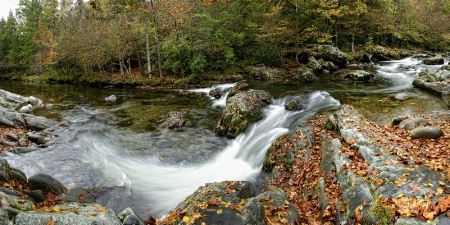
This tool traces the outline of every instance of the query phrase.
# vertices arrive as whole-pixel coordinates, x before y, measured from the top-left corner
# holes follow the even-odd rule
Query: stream
[[[228,180],[247,180],[256,182],[260,174],[266,150],[278,137],[294,129],[320,111],[337,108],[342,104],[351,104],[369,119],[377,123],[386,124],[395,116],[429,113],[448,109],[441,99],[413,87],[412,82],[420,70],[427,67],[434,68],[439,67],[421,65],[421,59],[407,58],[402,60],[382,62],[376,68],[376,74],[386,82],[376,83],[330,82],[322,81],[309,85],[276,85],[259,81],[249,81],[250,88],[267,90],[274,98],[274,103],[264,109],[265,116],[263,120],[253,124],[234,140],[215,136],[214,129],[225,103],[226,97],[216,100],[211,97],[199,98],[190,98],[177,95],[178,90],[166,91],[155,91],[131,89],[100,89],[70,85],[20,83],[11,81],[1,81],[0,88],[15,93],[26,96],[32,95],[42,99],[52,107],[34,113],[59,121],[62,125],[53,129],[58,135],[49,147],[24,154],[6,153],[5,157],[13,166],[22,170],[29,176],[39,173],[47,173],[58,179],[68,188],[81,187],[85,188],[106,187],[105,195],[98,201],[118,212],[129,206],[141,217],[162,217],[177,205],[204,183]],[[182,131],[171,131],[160,125],[169,111],[189,111],[189,122]],[[308,96],[309,102],[305,110],[299,111],[285,111],[284,104],[294,96]],[[214,87],[227,91],[236,84],[223,84],[208,88],[188,90],[207,93]],[[118,96],[118,101],[113,103],[104,102],[104,98],[112,94]],[[406,100],[399,100],[398,95],[407,96]]]

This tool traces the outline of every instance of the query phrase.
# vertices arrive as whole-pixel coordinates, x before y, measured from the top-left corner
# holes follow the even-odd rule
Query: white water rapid
[[[309,118],[319,110],[337,107],[341,104],[325,92],[316,92],[310,95],[310,103],[304,111],[289,112],[284,109],[284,99],[277,99],[274,104],[265,109],[265,118],[261,121],[253,125],[244,133],[240,135],[234,140],[230,141],[228,145],[218,154],[210,160],[200,164],[194,165],[170,165],[163,163],[155,157],[129,159],[118,162],[124,173],[128,175],[132,182],[132,190],[147,200],[151,210],[151,215],[161,216],[177,206],[181,201],[196,190],[200,186],[206,183],[230,180],[243,181],[241,180],[253,181],[261,171],[265,153],[268,147],[280,136],[288,132],[290,126],[295,125],[294,122],[300,119],[304,120]]]

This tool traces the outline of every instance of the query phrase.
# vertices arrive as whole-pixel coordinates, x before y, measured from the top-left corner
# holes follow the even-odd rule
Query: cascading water
[[[81,102],[72,102],[79,94],[68,98],[72,107],[62,106],[61,114],[64,125],[58,128],[59,137],[55,138],[55,144],[26,154],[5,153],[10,164],[22,170],[29,176],[38,173],[47,173],[58,179],[68,188],[79,187],[89,188],[98,187],[110,187],[117,190],[110,196],[110,201],[102,202],[118,212],[128,205],[143,217],[150,215],[157,217],[162,216],[172,209],[200,186],[208,182],[228,180],[255,180],[260,172],[266,150],[277,138],[312,117],[318,111],[339,106],[339,102],[330,96],[329,92],[343,100],[367,100],[365,95],[358,96],[358,92],[367,93],[383,93],[376,96],[390,95],[402,91],[415,92],[419,95],[425,95],[419,90],[413,89],[411,85],[412,81],[422,67],[429,68],[436,67],[420,65],[420,60],[410,58],[403,60],[382,63],[377,70],[378,75],[390,81],[391,85],[371,86],[363,84],[356,84],[354,89],[342,90],[339,85],[322,83],[318,86],[307,87],[309,102],[303,111],[286,111],[283,106],[295,95],[305,95],[305,90],[299,90],[297,86],[289,87],[290,92],[284,91],[278,92],[291,94],[275,100],[273,104],[264,109],[265,118],[249,127],[247,131],[233,140],[217,137],[210,128],[200,127],[187,127],[181,132],[169,131],[165,130],[157,136],[151,132],[135,132],[129,129],[119,128],[115,122],[117,118],[116,112],[124,108],[134,107],[142,104],[129,98],[114,105],[106,105],[102,100],[85,105],[86,98]],[[210,88],[190,90],[207,93],[212,89],[217,88],[225,93],[220,99],[212,99],[211,108],[224,107],[228,90],[236,85],[236,83],[215,86]],[[141,92],[127,92],[122,90],[124,95],[129,95],[140,100],[148,98],[149,94]],[[158,93],[157,103],[169,101],[174,97],[168,97],[170,93]],[[107,93],[91,92],[91,96],[109,96],[112,90],[101,90]],[[214,111],[202,105],[203,112],[197,114],[202,116],[204,111]],[[366,101],[352,102],[367,105]],[[63,91],[56,91],[55,96],[62,92],[67,93]],[[431,97],[425,100],[430,103]],[[180,99],[175,99],[178,105]],[[313,91],[318,89],[327,91]],[[378,112],[377,116],[385,112]]]
[[[160,217],[167,213],[198,188],[208,182],[215,182],[227,180],[243,180],[254,181],[260,172],[266,150],[277,138],[311,117],[320,110],[339,106],[339,102],[325,92],[315,92],[309,95],[309,103],[304,111],[285,111],[284,105],[289,96],[275,100],[273,105],[264,108],[265,118],[249,127],[247,131],[233,140],[216,137],[213,131],[189,128],[181,132],[167,131],[155,137],[150,133],[134,133],[130,131],[116,129],[110,121],[113,114],[109,111],[99,110],[88,107],[76,107],[65,118],[70,125],[57,141],[60,142],[48,148],[32,152],[22,156],[10,154],[8,158],[12,164],[24,170],[28,175],[40,172],[52,174],[70,188],[77,186],[92,188],[97,186],[112,187],[122,187],[116,196],[111,196],[110,201],[102,202],[113,209],[120,210],[129,205],[140,215]],[[225,91],[236,84],[221,86]],[[193,91],[210,92],[206,89]],[[120,201],[122,205],[113,205]]]

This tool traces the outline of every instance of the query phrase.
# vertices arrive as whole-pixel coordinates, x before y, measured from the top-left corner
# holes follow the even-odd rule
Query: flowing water
[[[46,173],[58,178],[67,188],[80,187],[88,188],[101,187],[108,187],[107,195],[99,201],[118,212],[128,205],[144,218],[149,215],[160,217],[167,213],[200,186],[208,182],[231,180],[244,180],[255,181],[260,173],[266,150],[278,137],[294,129],[320,111],[335,108],[344,103],[353,105],[369,118],[381,123],[387,123],[392,117],[406,114],[427,113],[437,110],[447,109],[440,99],[412,87],[412,81],[424,67],[419,59],[409,58],[403,60],[381,63],[376,70],[377,74],[387,81],[378,84],[321,82],[309,86],[295,85],[274,85],[261,82],[251,82],[249,87],[267,90],[275,97],[274,103],[264,109],[265,116],[263,120],[253,124],[245,132],[233,140],[215,136],[213,129],[225,104],[226,97],[216,100],[211,97],[205,98],[189,98],[177,95],[177,91],[149,91],[129,89],[98,89],[67,85],[39,85],[1,81],[0,88],[26,96],[33,95],[43,99],[47,103],[54,104],[51,108],[37,113],[60,121],[62,125],[54,130],[58,134],[53,145],[25,154],[16,154],[8,153],[6,157],[12,165],[23,170],[29,176],[38,173]],[[189,122],[183,131],[171,131],[160,125],[170,110],[189,111]],[[309,102],[305,110],[299,111],[285,111],[284,104],[294,96],[308,96]],[[208,93],[211,88],[218,88],[225,91],[237,84],[224,84],[209,88],[190,90],[188,91]],[[106,103],[103,98],[112,94],[118,96],[118,103]],[[401,101],[396,99],[397,94],[407,94],[408,100]]]

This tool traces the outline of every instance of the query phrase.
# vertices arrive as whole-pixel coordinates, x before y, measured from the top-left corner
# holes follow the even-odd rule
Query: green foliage
[[[205,71],[206,65],[207,67],[207,62],[205,56],[202,54],[196,54],[193,58],[191,62],[189,67],[192,74],[197,74]]]
[[[5,20],[0,21],[0,71],[9,72],[18,69],[44,73],[48,70],[62,67],[66,70],[82,71],[86,74],[110,74],[120,72],[124,79],[131,79],[131,71],[147,71],[145,67],[148,58],[153,69],[158,69],[161,61],[162,74],[185,78],[194,83],[202,78],[201,74],[213,71],[224,71],[244,64],[263,64],[273,66],[286,66],[286,62],[290,63],[299,49],[311,43],[334,44],[342,49],[355,51],[354,47],[359,47],[358,51],[370,51],[375,46],[402,47],[417,46],[432,50],[441,51],[449,48],[450,36],[450,25],[447,21],[450,14],[450,3],[444,0],[430,1],[393,1],[389,0],[371,1],[354,0],[270,1],[244,0],[190,2],[185,0],[163,1],[151,1],[155,6],[150,8],[150,1],[130,0],[119,1],[97,0],[73,5],[71,0],[20,0],[16,16],[11,15]],[[147,52],[146,39],[150,40]]]
[[[372,52],[374,48],[373,38],[372,37],[368,37],[367,40],[366,44],[365,42],[364,50],[367,52]]]

